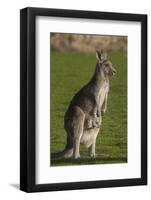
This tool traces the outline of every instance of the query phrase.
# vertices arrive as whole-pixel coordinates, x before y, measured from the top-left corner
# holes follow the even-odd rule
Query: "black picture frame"
[[[139,14],[131,14],[119,13],[103,12],[85,11],[56,9],[40,8],[35,8],[29,7],[21,10],[20,13],[20,188],[22,191],[29,192],[55,191],[59,190],[84,189],[96,188],[115,187],[127,186],[140,185],[147,185],[147,15]],[[122,21],[137,22],[141,22],[141,90],[141,156],[141,178],[124,179],[116,180],[107,180],[80,182],[61,183],[43,184],[36,184],[35,180],[36,172],[35,154],[36,152],[35,147],[36,143],[35,142],[36,131],[35,126],[35,103],[36,99],[35,90],[36,85],[35,84],[36,77],[35,73],[36,69],[35,60],[35,20],[37,16],[46,16],[70,18],[95,19],[112,20]]]

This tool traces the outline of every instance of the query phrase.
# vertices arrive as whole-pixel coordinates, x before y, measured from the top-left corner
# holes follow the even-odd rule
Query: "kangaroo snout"
[[[112,75],[115,75],[117,72],[113,67]]]
[[[116,74],[116,70],[112,67],[112,70],[111,68],[108,74],[110,76],[114,76]]]

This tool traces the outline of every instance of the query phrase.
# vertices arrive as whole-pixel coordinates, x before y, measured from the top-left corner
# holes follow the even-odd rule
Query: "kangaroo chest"
[[[109,91],[109,82],[106,82],[102,84],[97,94],[97,98],[96,96],[97,102],[98,104],[100,108],[101,108],[105,98]]]

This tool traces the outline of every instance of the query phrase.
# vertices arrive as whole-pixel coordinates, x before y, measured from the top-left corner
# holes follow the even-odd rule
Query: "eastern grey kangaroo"
[[[77,92],[71,101],[69,106],[65,114],[64,119],[64,127],[67,133],[67,139],[65,149],[61,152],[51,154],[52,157],[63,158],[68,158],[72,157],[76,159],[80,157],[80,151],[79,153],[80,144],[85,144],[88,149],[88,155],[91,157],[95,157],[95,145],[97,136],[100,129],[102,119],[102,115],[106,112],[107,106],[107,100],[109,89],[109,76],[115,75],[116,71],[113,67],[111,62],[107,58],[107,54],[103,50],[99,51],[97,49],[96,54],[97,61],[94,73],[90,81],[81,89]]]

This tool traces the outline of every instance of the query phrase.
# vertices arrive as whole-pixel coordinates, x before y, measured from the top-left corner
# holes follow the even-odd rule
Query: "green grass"
[[[127,162],[127,57],[124,53],[118,52],[111,53],[110,52],[108,56],[112,62],[117,71],[117,75],[110,78],[110,90],[108,98],[108,106],[107,111],[103,119],[102,126],[97,138],[96,147],[96,151],[97,157],[93,159],[87,158],[87,151],[86,147],[81,145],[80,149],[80,153],[82,158],[78,160],[69,159],[51,160],[51,166],[73,165],[90,164],[122,163]],[[64,114],[72,98],[77,91],[84,85],[89,81],[93,73],[96,63],[95,54],[73,53],[60,53],[52,51],[51,56],[51,143],[50,148],[51,152],[56,152],[60,151],[64,149],[66,137],[66,133],[64,129]]]

